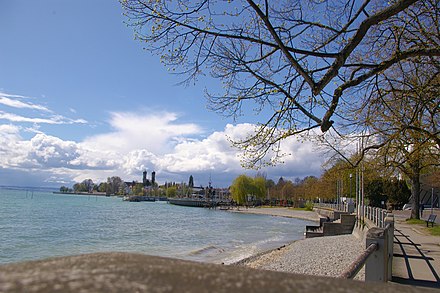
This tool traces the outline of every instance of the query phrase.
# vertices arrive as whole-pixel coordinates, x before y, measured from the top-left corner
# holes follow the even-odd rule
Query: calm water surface
[[[222,211],[171,205],[164,202],[123,202],[121,198],[77,195],[63,195],[33,191],[0,189],[0,264],[19,261],[94,252],[115,251],[134,252],[192,260],[218,263],[222,262],[231,263],[261,251],[277,247],[303,237],[304,227],[310,222],[302,220],[267,216],[233,213]]]

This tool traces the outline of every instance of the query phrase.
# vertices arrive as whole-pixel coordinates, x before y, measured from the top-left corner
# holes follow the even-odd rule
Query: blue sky
[[[211,175],[214,186],[228,186],[237,175],[244,173],[251,175],[256,172],[242,169],[239,163],[239,151],[231,148],[226,137],[239,138],[249,132],[259,117],[251,114],[233,121],[206,110],[205,88],[212,90],[220,87],[219,81],[206,77],[188,87],[177,85],[184,78],[169,73],[160,63],[159,58],[143,50],[141,44],[134,40],[132,28],[126,27],[119,2],[115,0],[80,0],[70,1],[48,0],[30,1],[16,0],[12,1],[0,0],[0,185],[39,186],[52,186],[69,185],[90,178],[96,182],[105,181],[108,176],[119,176],[125,180],[141,180],[142,170],[156,171],[159,184],[168,181],[186,182],[192,173],[196,185],[206,185]],[[301,177],[320,174],[322,159],[310,143],[300,143],[291,139],[285,142],[286,151],[292,154],[280,166],[263,170],[271,179]]]

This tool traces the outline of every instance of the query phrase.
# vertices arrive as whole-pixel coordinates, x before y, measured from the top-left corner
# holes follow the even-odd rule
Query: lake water
[[[77,195],[62,195],[35,191],[0,189],[0,264],[42,258],[87,253],[112,251],[135,252],[191,260],[218,263],[231,263],[262,251],[278,247],[303,237],[304,227],[311,222],[295,219],[236,213],[208,209],[177,206],[161,202],[124,202],[121,198]]]

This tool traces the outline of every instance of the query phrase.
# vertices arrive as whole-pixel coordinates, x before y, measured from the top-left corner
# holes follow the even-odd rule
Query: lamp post
[[[353,175],[351,172],[349,175],[349,183],[350,187],[349,185],[350,198],[351,198],[352,192],[352,179]]]
[[[350,199],[352,195],[352,178],[353,174],[351,172],[349,175],[349,195]]]

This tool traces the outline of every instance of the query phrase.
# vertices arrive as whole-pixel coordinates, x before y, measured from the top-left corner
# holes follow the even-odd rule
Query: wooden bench
[[[433,228],[435,222],[436,216],[435,214],[430,214],[427,220],[426,221],[427,226],[428,228],[430,223],[431,224]]]

